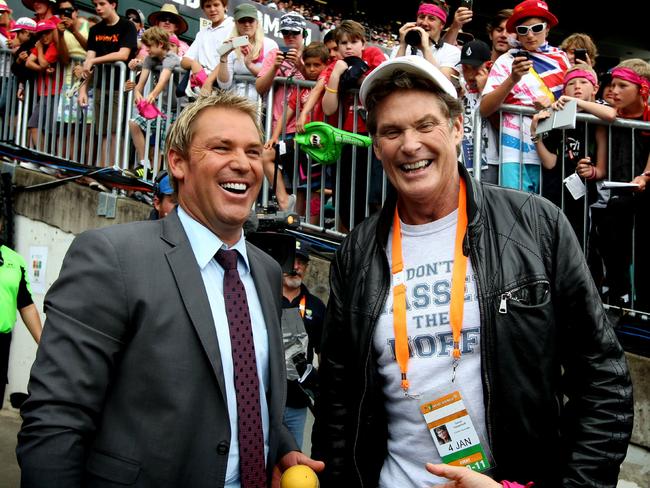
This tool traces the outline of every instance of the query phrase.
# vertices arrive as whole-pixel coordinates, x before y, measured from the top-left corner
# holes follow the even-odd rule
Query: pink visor
[[[585,70],[572,70],[565,75],[564,81],[564,85],[567,85],[570,80],[577,78],[584,78],[588,80],[593,86],[598,86],[598,82],[594,74],[589,72]]]
[[[434,16],[438,18],[445,24],[447,19],[447,13],[440,7],[436,5],[430,4],[425,3],[420,6],[418,10],[417,15],[430,15]]]
[[[633,70],[631,68],[623,67],[618,67],[613,69],[611,73],[612,78],[618,78],[635,84],[641,87],[645,87],[646,91],[650,88],[650,82],[645,78],[639,75]]]

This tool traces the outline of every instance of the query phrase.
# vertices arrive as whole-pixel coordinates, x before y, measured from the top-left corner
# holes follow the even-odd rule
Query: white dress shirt
[[[257,367],[260,384],[260,405],[264,439],[265,461],[268,457],[269,443],[269,415],[266,394],[269,388],[269,353],[267,329],[261,305],[250,269],[243,232],[238,242],[229,248],[210,230],[187,214],[179,205],[178,215],[198,263],[214,320],[225,381],[231,436],[225,484],[226,488],[240,488],[237,409],[230,336],[223,295],[224,270],[213,258],[220,248],[237,250],[239,254],[237,268],[246,292],[251,320]]]

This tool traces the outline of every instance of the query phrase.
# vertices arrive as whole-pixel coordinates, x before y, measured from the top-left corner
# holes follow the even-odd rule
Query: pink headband
[[[595,86],[598,86],[598,82],[594,74],[588,71],[584,70],[572,70],[565,75],[564,81],[564,85],[568,84],[569,81],[575,78],[584,78],[586,79]]]
[[[641,87],[645,87],[646,91],[650,89],[650,82],[645,78],[638,75],[635,71],[630,68],[624,67],[618,67],[612,70],[611,74],[613,78],[618,78],[635,84]]]
[[[423,14],[426,15],[432,15],[438,18],[445,24],[447,19],[447,14],[441,7],[431,4],[425,3],[420,5],[417,14],[418,16]]]

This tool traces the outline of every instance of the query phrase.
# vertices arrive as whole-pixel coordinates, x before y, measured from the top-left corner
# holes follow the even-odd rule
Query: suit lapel
[[[224,400],[226,399],[225,381],[213,317],[201,274],[194,254],[176,212],[172,212],[163,222],[163,233],[162,238],[173,246],[166,254],[167,259],[186,310],[194,327],[214,372]]]

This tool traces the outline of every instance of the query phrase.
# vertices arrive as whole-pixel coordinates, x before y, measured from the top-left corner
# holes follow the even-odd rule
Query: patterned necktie
[[[220,249],[215,256],[216,260],[224,269],[223,294],[230,333],[237,407],[239,452],[240,478],[242,488],[262,488],[266,486],[263,433],[260,406],[260,391],[251,323],[245,288],[237,270],[237,251]]]

